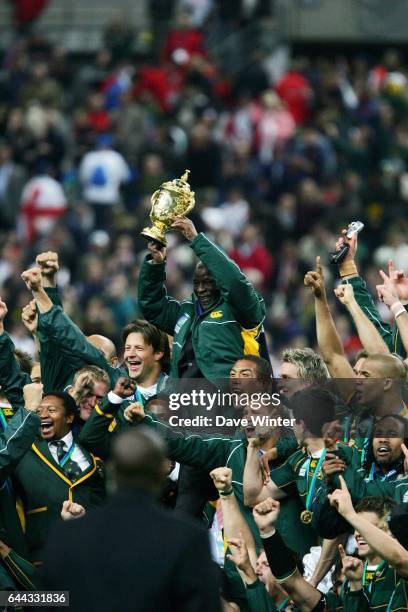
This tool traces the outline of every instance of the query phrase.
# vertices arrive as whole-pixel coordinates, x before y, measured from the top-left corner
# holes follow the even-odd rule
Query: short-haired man
[[[78,503],[87,509],[102,503],[104,496],[104,479],[101,462],[79,445],[72,435],[72,426],[77,414],[77,409],[74,399],[67,393],[56,391],[39,398],[37,412],[40,422],[39,435],[30,448],[15,467],[14,476],[16,487],[24,507],[26,529],[25,534],[32,562],[41,561],[41,550],[44,545],[51,525],[60,519],[60,513],[63,502],[69,499]]]
[[[112,366],[100,350],[93,346],[81,331],[62,310],[60,306],[53,305],[42,285],[40,268],[34,268],[24,272],[22,276],[28,288],[32,292],[39,310],[39,329],[43,330],[49,339],[72,367],[72,373],[85,364],[89,364],[99,366],[109,374],[112,388],[120,376],[125,376],[133,379],[137,382],[141,397],[146,400],[164,386],[166,377],[162,363],[167,366],[169,355],[169,348],[167,336],[150,323],[143,320],[137,320],[125,327],[123,333],[123,338],[125,346],[124,357],[126,369],[117,368]]]
[[[110,388],[110,380],[108,374],[103,370],[96,366],[86,366],[75,373],[72,386],[69,390],[69,394],[74,398],[79,410],[79,420],[81,424],[85,423],[91,415],[96,405],[100,403],[107,394]]]
[[[164,331],[174,337],[173,350],[170,374],[172,378],[205,378],[211,381],[226,379],[234,362],[243,354],[261,354],[264,338],[262,327],[265,315],[265,307],[262,297],[257,293],[237,266],[218,246],[214,244],[202,233],[198,234],[191,220],[179,217],[171,227],[181,232],[200,261],[195,269],[193,281],[193,293],[191,299],[179,302],[168,296],[164,285],[165,277],[166,248],[153,241],[148,242],[149,253],[142,265],[139,280],[139,303],[145,317]],[[265,349],[262,356],[267,357]]]
[[[327,381],[329,374],[326,366],[321,356],[310,348],[288,348],[283,351],[282,356],[282,364],[280,370],[279,390],[288,398],[298,391],[308,386],[321,383]]]

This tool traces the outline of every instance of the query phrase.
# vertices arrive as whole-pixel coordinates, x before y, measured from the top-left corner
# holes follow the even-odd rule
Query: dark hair
[[[334,395],[327,390],[319,387],[310,387],[298,392],[293,396],[292,401],[293,414],[297,421],[303,420],[307,429],[313,436],[322,437],[322,429],[325,424],[335,420],[335,407],[336,399]]]
[[[390,414],[379,418],[375,422],[373,426],[371,434],[366,447],[367,451],[363,466],[362,466],[365,470],[369,470],[372,464],[375,460],[373,449],[373,442],[375,435],[375,429],[378,424],[384,420],[389,419],[393,419],[397,421],[402,424],[403,430],[403,435],[404,443],[408,446],[408,420],[400,415],[398,414]]]
[[[354,508],[357,513],[362,512],[372,512],[378,515],[379,518],[382,519],[389,515],[391,511],[396,505],[396,501],[389,497],[371,496],[360,499]]]
[[[14,350],[14,354],[18,362],[20,369],[26,374],[30,375],[34,362],[33,358],[26,352],[17,348]]]
[[[50,391],[43,395],[43,399],[50,396],[56,397],[62,400],[64,407],[66,416],[72,415],[76,416],[78,411],[77,405],[76,405],[75,401],[72,396],[65,392],[59,391]]]
[[[265,359],[259,356],[250,354],[245,354],[237,359],[235,363],[239,361],[248,361],[255,364],[257,369],[258,377],[260,380],[265,381],[272,382],[273,371],[270,363]]]
[[[389,528],[392,534],[397,540],[404,548],[408,549],[408,503],[402,503],[395,506],[392,510],[388,518],[388,522]]]
[[[124,327],[122,331],[122,340],[125,345],[128,336],[132,333],[140,333],[147,344],[153,347],[154,352],[163,352],[163,356],[160,361],[162,366],[163,371],[168,372],[170,363],[170,349],[167,334],[159,329],[154,325],[143,319],[136,319]]]

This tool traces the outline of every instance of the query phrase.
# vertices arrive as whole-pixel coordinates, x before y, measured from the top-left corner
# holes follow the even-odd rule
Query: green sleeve
[[[62,310],[60,306],[53,306],[50,310],[39,315],[39,327],[55,345],[68,363],[73,359],[77,360],[79,359],[83,360],[84,364],[90,364],[100,367],[108,373],[113,387],[121,372],[109,364],[102,352],[95,347],[89,342],[84,334]]]
[[[344,594],[343,599],[343,612],[370,612],[371,609],[369,601],[365,592],[363,589],[356,591],[348,591]]]
[[[168,296],[165,286],[166,275],[165,270],[165,263],[159,264],[151,264],[148,255],[143,262],[140,271],[138,287],[138,299],[139,305],[144,317],[159,328],[170,335],[174,335],[174,331],[180,312],[181,307],[179,302]]]
[[[289,458],[280,466],[271,470],[270,475],[271,480],[280,488],[284,489],[296,483],[296,477],[292,467],[291,459]]]
[[[375,305],[371,295],[367,288],[365,281],[360,277],[355,277],[342,282],[345,284],[351,284],[353,288],[355,298],[360,307],[369,319],[374,325],[391,352],[393,351],[393,334],[390,325],[381,320],[379,313]]]
[[[290,437],[283,437],[278,440],[276,446],[278,453],[278,459],[282,460],[286,460],[290,456],[299,449],[298,441],[295,436]]]
[[[110,428],[114,426],[115,417],[119,410],[122,404],[111,404],[106,396],[97,408],[92,411],[91,415],[84,425],[78,437],[78,442],[90,452],[105,460],[110,454],[110,447],[112,439]]]
[[[15,581],[17,585],[21,587],[24,590],[33,591],[38,589],[40,585],[40,579],[39,572],[35,566],[12,550],[5,558],[2,559],[2,560],[8,571]]]
[[[48,287],[44,289],[46,293],[51,300],[53,304],[59,306],[63,309],[63,306],[61,300],[60,294],[58,288],[58,287]]]
[[[200,233],[190,244],[191,248],[208,269],[215,280],[217,287],[220,291],[224,299],[232,309],[239,324],[243,327],[249,329],[259,326],[263,321],[265,317],[265,307],[263,299],[255,290],[252,285],[246,278],[237,265],[227,256],[223,250],[209,240],[204,234]]]
[[[403,499],[408,493],[408,478],[388,482],[378,480],[376,481],[366,482],[361,474],[357,471],[355,467],[349,465],[343,474],[344,479],[350,492],[353,502],[355,502],[365,497],[374,496],[392,497],[398,502],[407,501]],[[337,487],[340,488],[340,483],[336,475],[334,478]]]
[[[30,376],[21,370],[18,362],[14,354],[15,347],[9,335],[5,331],[0,337],[0,384],[2,391],[5,395],[15,411],[24,406],[23,389],[24,385],[31,383]]]
[[[273,604],[271,599],[267,592],[265,587],[263,583],[257,580],[255,582],[249,585],[246,585],[246,592],[248,604],[250,612],[276,612],[277,608]]]
[[[163,422],[155,418],[151,415],[146,415],[143,424],[154,428],[164,439],[166,443],[168,457],[173,460],[193,466],[208,471],[225,465],[227,457],[227,452],[232,450],[234,444],[241,445],[241,440],[237,439],[223,438],[220,436],[205,438],[197,434],[193,434],[172,428],[169,424]]]
[[[10,420],[7,427],[4,432],[0,434],[0,481],[4,482],[7,478],[12,470],[30,448],[39,432],[40,420],[36,413],[28,411],[24,408],[20,408]]]

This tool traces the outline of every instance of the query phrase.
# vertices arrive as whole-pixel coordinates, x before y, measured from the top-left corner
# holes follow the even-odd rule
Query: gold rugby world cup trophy
[[[153,226],[144,228],[140,234],[148,240],[153,240],[165,246],[167,245],[165,234],[171,227],[176,218],[185,216],[195,207],[195,194],[191,189],[188,180],[189,170],[186,170],[181,178],[166,182],[161,185],[158,190],[154,192],[151,198],[152,207],[150,217]]]

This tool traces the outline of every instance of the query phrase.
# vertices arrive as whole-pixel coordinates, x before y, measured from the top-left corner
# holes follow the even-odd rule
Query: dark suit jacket
[[[125,492],[116,495],[103,507],[90,512],[83,518],[58,524],[50,534],[45,552],[43,569],[45,588],[52,590],[70,590],[70,612],[221,612],[215,567],[211,559],[207,534],[203,528],[158,506],[143,493]]]

